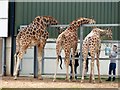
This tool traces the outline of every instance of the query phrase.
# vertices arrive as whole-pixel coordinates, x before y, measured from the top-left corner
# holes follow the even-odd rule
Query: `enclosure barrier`
[[[84,27],[94,27],[92,26],[101,27],[116,27],[120,26],[120,24],[83,24],[85,25],[81,25],[80,28],[80,53],[82,51],[82,47],[83,39],[83,31]],[[79,58],[80,62],[80,75],[82,75],[82,66],[81,68],[82,64],[82,55],[81,53]],[[70,25],[51,25],[51,27],[68,27]]]
[[[83,36],[83,31],[84,27],[94,27],[92,26],[101,27],[119,27],[120,25],[120,24],[83,24],[85,25],[81,25],[80,28],[80,38],[79,36],[80,40],[78,43],[80,43],[80,53],[82,50]],[[34,51],[34,77],[37,77],[37,57],[36,59],[37,55],[37,51],[35,46]],[[44,57],[44,53],[43,56],[42,69],[42,74],[47,75],[52,75],[48,73],[44,73],[44,59],[56,59],[56,57]],[[80,64],[80,77],[82,74],[82,55],[81,53],[79,58]],[[55,27],[53,28],[57,27],[61,27],[66,28],[64,27],[69,27],[69,25],[52,25],[49,27]],[[103,40],[102,43],[113,43],[113,41],[107,40]],[[28,25],[22,25],[21,24],[20,29],[27,26]],[[55,43],[55,41],[47,41],[47,43]],[[100,58],[100,60],[108,60],[108,58]],[[115,59],[118,60],[119,60],[119,58]],[[116,43],[120,43],[119,41]]]

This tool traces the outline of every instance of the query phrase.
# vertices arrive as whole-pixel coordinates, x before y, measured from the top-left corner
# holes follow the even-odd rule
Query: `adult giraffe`
[[[30,23],[27,27],[21,29],[16,38],[16,52],[14,56],[15,61],[14,70],[14,74],[15,78],[13,79],[17,79],[17,77],[19,65],[24,54],[28,47],[35,46],[39,47],[38,48],[38,79],[42,79],[40,66],[41,64],[42,56],[42,52],[46,43],[46,41],[48,37],[48,32],[46,30],[49,25],[55,25],[59,22],[56,19],[50,16],[38,16],[32,21],[31,25]]]
[[[88,82],[91,82],[91,79],[93,83],[95,83],[94,72],[94,64],[95,56],[96,54],[96,58],[97,62],[95,63],[97,63],[98,75],[99,82],[101,83],[100,75],[100,71],[99,58],[101,46],[101,37],[106,36],[110,39],[112,39],[112,30],[110,29],[105,30],[98,28],[94,28],[85,38],[83,42],[82,49],[83,59],[83,61],[84,59],[83,64],[82,79],[81,82],[85,81],[84,80],[85,67],[86,63],[86,59],[88,54],[88,49],[90,51],[91,59],[91,66],[90,77],[90,81]]]

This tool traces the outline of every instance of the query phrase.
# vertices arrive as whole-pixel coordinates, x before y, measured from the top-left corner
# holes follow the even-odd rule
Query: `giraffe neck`
[[[78,30],[79,26],[70,25],[67,30],[68,30],[72,32],[76,32]]]
[[[39,28],[39,30],[43,29],[41,30],[46,30],[46,28],[50,25],[50,21],[47,20],[43,18],[38,18],[34,20],[31,24],[37,28]]]
[[[78,19],[72,22],[71,23],[69,27],[68,26],[68,30],[73,31],[71,32],[76,32],[81,25],[84,24],[88,24],[90,22],[86,19],[80,18],[82,19]]]

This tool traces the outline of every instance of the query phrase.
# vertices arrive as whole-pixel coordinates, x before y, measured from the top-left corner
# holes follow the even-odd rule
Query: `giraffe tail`
[[[59,56],[60,62],[61,60],[60,67],[62,70],[62,58],[63,57]]]

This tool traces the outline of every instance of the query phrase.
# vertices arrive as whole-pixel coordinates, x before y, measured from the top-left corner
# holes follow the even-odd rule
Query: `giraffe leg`
[[[97,64],[98,74],[98,78],[100,84],[102,82],[100,76],[100,67],[99,60],[97,60]]]
[[[83,67],[82,74],[82,78],[81,83],[85,82],[84,81],[84,76],[85,72],[86,60],[84,60],[83,63]]]
[[[59,61],[59,57],[62,49],[59,43],[56,43],[56,55],[57,53],[56,65],[55,70],[54,77],[53,81],[55,82],[56,80],[56,76],[58,67]]]
[[[68,73],[69,69],[69,57],[65,58],[66,71],[66,81],[70,81],[69,76],[69,71]]]
[[[69,69],[69,67],[70,59],[69,61],[70,56],[70,52],[71,50],[69,46],[68,47],[64,49],[65,55],[65,60],[64,60],[66,68],[66,81],[70,81],[69,76],[69,71],[68,73]]]
[[[90,75],[89,80],[90,78],[89,82],[91,83],[91,82],[95,83],[94,72],[94,61],[91,61],[91,68]]]
[[[92,82],[92,69],[90,70],[89,83],[91,83]],[[91,67],[92,68],[92,67]]]
[[[98,72],[98,78],[100,84],[102,82],[100,76],[100,67],[99,60],[100,50],[98,50],[97,53],[97,62],[96,60]]]
[[[15,74],[16,64],[17,66],[16,56],[17,58],[16,52],[14,55],[14,71],[13,75]]]
[[[83,67],[82,74],[82,78],[81,83],[85,82],[84,81],[84,77],[86,64],[86,61],[88,50],[87,48],[83,48],[82,50],[83,58]]]
[[[92,78],[92,60],[91,63],[90,68],[91,66],[90,71],[89,81],[91,84]]]
[[[73,81],[76,81],[75,76],[75,51],[73,51],[72,58],[72,77]]]
[[[57,56],[56,63],[56,71],[55,72],[53,81],[55,82],[56,81],[56,77],[58,66],[59,60],[59,56]]]
[[[75,70],[74,72],[75,68],[74,65],[75,67],[75,58],[73,56],[72,63],[72,77],[73,81],[76,81],[75,76]]]
[[[15,59],[15,60],[14,73],[14,77],[15,75],[14,79],[16,80],[17,78],[19,66],[23,55],[23,52],[19,53],[18,54],[18,55],[15,54],[16,57],[14,58],[18,57],[17,58],[17,60]]]
[[[43,48],[40,46],[38,46],[38,78],[39,80],[43,80],[43,79],[41,75],[41,70],[42,60],[42,56]]]
[[[95,51],[94,50],[96,50],[92,48],[93,50],[91,50],[90,48],[91,60],[91,68],[90,77],[90,81],[88,82],[91,82],[91,79],[93,83],[95,83],[94,72],[94,63],[95,55]]]
[[[74,42],[74,46],[72,50],[73,51],[72,54],[72,80],[75,81],[76,81],[75,76],[75,55],[77,48],[77,42]],[[78,52],[77,51],[77,53],[78,53]],[[77,74],[77,73],[76,72],[76,74]]]

